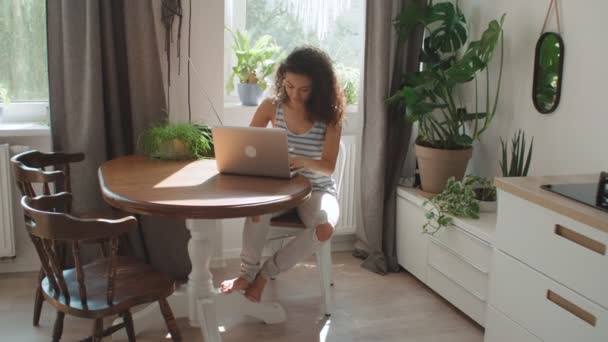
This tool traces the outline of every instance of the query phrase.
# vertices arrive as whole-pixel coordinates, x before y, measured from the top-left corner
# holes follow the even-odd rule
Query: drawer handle
[[[552,302],[591,325],[595,327],[596,325],[596,317],[592,314],[580,307],[557,294],[551,290],[547,290],[547,299]]]
[[[555,234],[573,242],[579,245],[597,253],[602,255],[606,255],[606,245],[603,243],[588,237],[566,227],[556,224],[555,227]]]

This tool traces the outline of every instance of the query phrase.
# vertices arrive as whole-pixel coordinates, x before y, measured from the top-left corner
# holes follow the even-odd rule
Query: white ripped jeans
[[[331,239],[324,241],[319,241],[316,232],[317,226],[328,223],[335,227],[339,218],[339,206],[336,195],[324,192],[313,191],[309,200],[297,207],[298,214],[302,221],[306,225],[306,229],[302,229],[290,242],[279,250],[261,265],[260,261],[262,252],[266,243],[271,219],[284,213],[284,212],[262,215],[258,222],[253,222],[252,218],[246,219],[243,231],[243,244],[241,256],[241,269],[240,276],[252,283],[258,271],[266,278],[274,277],[280,273],[289,269],[318,250],[323,243],[331,243]]]

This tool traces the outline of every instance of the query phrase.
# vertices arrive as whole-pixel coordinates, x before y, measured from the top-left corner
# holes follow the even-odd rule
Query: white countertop
[[[471,219],[467,218],[453,217],[453,224],[467,232],[493,246],[496,226],[496,213],[480,213],[480,219]],[[399,186],[397,190],[397,195],[423,208],[423,202],[428,199],[418,194],[417,189]]]

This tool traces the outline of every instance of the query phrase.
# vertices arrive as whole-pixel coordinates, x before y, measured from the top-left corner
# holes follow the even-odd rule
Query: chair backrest
[[[11,161],[18,186],[23,196],[34,197],[38,195],[48,195],[65,191],[71,192],[70,171],[70,163],[84,161],[84,154],[80,153],[75,153],[71,154],[58,152],[50,153],[45,153],[34,150],[30,150],[11,157]],[[36,193],[33,186],[34,183],[41,183],[43,188],[42,193]],[[50,184],[54,184],[54,191],[51,191]],[[46,170],[51,166],[55,170]]]
[[[58,194],[33,198],[23,195],[21,202],[24,214],[26,228],[33,243],[56,299],[62,296],[68,306],[71,298],[65,280],[58,253],[61,244],[70,245],[78,281],[79,295],[83,308],[87,309],[87,292],[80,251],[81,242],[89,240],[99,240],[106,239],[110,246],[110,265],[107,275],[107,299],[108,305],[112,305],[114,294],[114,281],[116,274],[115,264],[118,247],[118,239],[120,235],[138,228],[135,217],[127,217],[117,220],[95,219],[80,219],[65,213],[71,205],[72,195],[65,192]]]

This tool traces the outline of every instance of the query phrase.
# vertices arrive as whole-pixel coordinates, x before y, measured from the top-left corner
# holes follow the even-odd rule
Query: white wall
[[[16,272],[35,271],[39,270],[40,266],[40,262],[25,228],[23,218],[23,212],[20,205],[20,198],[19,191],[16,186],[15,182],[12,182],[13,190],[13,219],[15,231],[16,255],[15,259],[9,259],[0,261],[0,273]],[[51,142],[50,135],[43,136],[23,137],[0,137],[0,143],[3,144],[7,143],[11,145],[26,145],[33,149],[46,152],[51,151]]]
[[[224,58],[223,54],[224,20],[224,0],[208,0],[206,1],[192,1],[191,42],[190,58],[192,62],[190,74],[192,121],[210,124],[217,124],[211,103],[215,108],[222,117],[223,101],[223,68]],[[165,50],[165,29],[160,22],[161,4],[160,0],[153,0],[157,33],[159,41],[159,52],[161,56],[165,93],[170,95],[169,100],[170,120],[174,122],[187,122],[189,117],[187,97],[188,63],[188,29],[190,9],[188,0],[182,2],[183,10],[183,17],[181,37],[181,70],[178,75],[177,42],[178,21],[176,17],[173,26],[171,53],[171,84],[167,93],[167,66]]]
[[[483,175],[499,175],[500,137],[509,138],[519,129],[524,129],[527,136],[534,136],[534,153],[530,171],[530,175],[539,175],[597,173],[601,170],[608,170],[608,154],[606,147],[608,132],[608,112],[606,108],[606,79],[608,75],[608,64],[605,59],[608,54],[605,33],[605,15],[608,11],[608,2],[603,0],[559,0],[560,7],[562,35],[565,45],[565,54],[561,100],[556,112],[547,115],[539,114],[531,103],[534,51],[550,0],[461,0],[460,4],[472,27],[473,38],[477,39],[490,20],[499,17],[503,13],[507,14],[504,25],[505,39],[505,55],[502,86],[498,111],[490,129],[482,135],[481,143],[476,146],[472,163],[473,169]],[[551,30],[557,31],[554,16],[548,25]],[[497,54],[494,61],[498,61]]]

